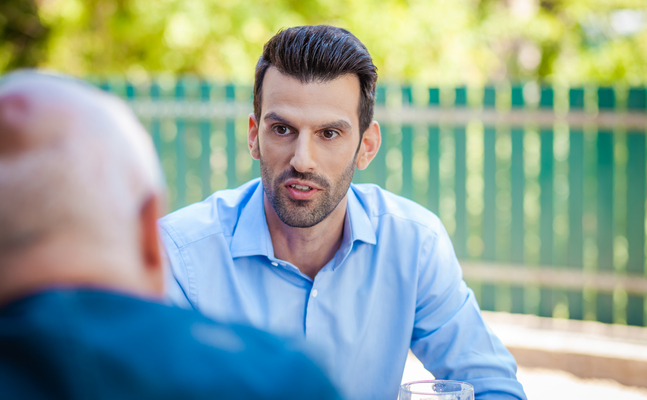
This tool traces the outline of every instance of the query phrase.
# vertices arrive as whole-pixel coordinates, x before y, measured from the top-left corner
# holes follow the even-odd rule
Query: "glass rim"
[[[449,380],[420,380],[414,381],[404,383],[399,386],[402,390],[405,386],[409,386],[417,384],[426,383],[455,383],[461,385],[461,389],[457,391],[451,391],[435,393],[428,393],[416,392],[409,389],[409,393],[413,394],[424,395],[438,395],[451,394],[462,393],[470,389],[473,391],[474,388],[473,385],[463,381]],[[468,387],[462,387],[463,385]]]

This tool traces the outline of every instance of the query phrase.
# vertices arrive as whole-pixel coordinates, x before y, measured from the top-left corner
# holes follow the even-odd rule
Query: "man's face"
[[[271,66],[266,73],[263,83],[261,114],[255,128],[250,121],[250,142],[254,142],[251,155],[260,158],[262,180],[267,198],[282,222],[289,226],[304,228],[316,225],[328,216],[345,197],[353,176],[358,155],[357,151],[360,138],[358,112],[360,93],[359,79],[354,75],[345,75],[331,81],[304,84],[294,78],[284,75]]]

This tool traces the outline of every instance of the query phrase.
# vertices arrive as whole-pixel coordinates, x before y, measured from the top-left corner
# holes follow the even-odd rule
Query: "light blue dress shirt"
[[[332,379],[349,400],[381,399],[396,400],[409,347],[436,378],[466,381],[474,386],[477,399],[526,399],[523,388],[516,378],[516,361],[483,321],[472,291],[466,286],[450,240],[439,218],[422,206],[369,184],[351,185],[347,197],[347,208],[341,248],[312,280],[295,266],[275,257],[264,211],[262,182],[257,178],[236,189],[219,191],[202,202],[191,205],[168,215],[160,220],[162,238],[169,261],[168,297],[177,305],[195,309],[220,321],[245,323],[276,334],[303,339]]]

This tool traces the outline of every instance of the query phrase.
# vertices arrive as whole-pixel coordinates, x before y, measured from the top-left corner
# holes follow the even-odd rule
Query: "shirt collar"
[[[346,220],[351,222],[349,223],[351,242],[352,243],[359,240],[369,244],[376,245],[376,237],[374,228],[365,209],[356,195],[354,189],[354,185],[351,185],[347,193],[347,216]],[[346,236],[346,228],[344,233]]]
[[[233,258],[258,255],[263,255],[273,259],[274,254],[264,209],[264,191],[263,186],[260,181],[248,203],[244,206],[233,234],[230,250]],[[342,247],[351,246],[357,240],[376,245],[376,235],[368,215],[354,192],[352,185],[347,192],[347,210]]]
[[[263,255],[273,258],[273,249],[264,210],[264,192],[262,183],[259,182],[253,194],[243,209],[235,227],[231,243],[230,250],[233,258],[246,256]]]

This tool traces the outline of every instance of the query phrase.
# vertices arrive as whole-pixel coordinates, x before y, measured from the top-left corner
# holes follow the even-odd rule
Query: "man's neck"
[[[143,282],[132,256],[107,243],[88,243],[79,236],[66,236],[62,234],[56,237],[50,238],[24,251],[16,252],[0,257],[0,306],[15,299],[50,288],[97,287],[127,293],[133,296],[155,298],[162,294],[154,294]]]
[[[288,226],[281,221],[264,194],[264,208],[273,247],[275,257],[293,264],[303,273],[313,279],[316,275],[334,256],[341,245],[347,206],[347,196],[343,198],[333,212],[315,226],[308,228],[296,228]]]

